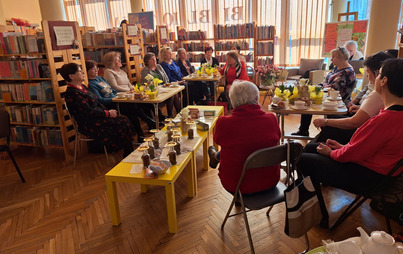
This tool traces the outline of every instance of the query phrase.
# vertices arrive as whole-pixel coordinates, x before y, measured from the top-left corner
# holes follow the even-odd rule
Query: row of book
[[[17,124],[51,125],[58,125],[58,120],[57,111],[55,106],[42,105],[35,105],[30,104],[26,105],[17,105],[5,106],[5,108],[9,113],[11,122]]]
[[[83,47],[93,47],[112,46],[124,46],[124,43],[123,36],[122,32],[86,32],[82,37],[82,43]]]
[[[22,54],[41,53],[45,53],[45,47],[44,38],[40,38],[35,35],[23,35],[20,33],[0,33],[0,54]]]
[[[33,60],[20,60],[4,61],[0,61],[0,78],[19,78],[23,79],[34,78],[49,78],[50,76],[49,66],[43,60],[39,59],[35,59]]]
[[[187,51],[204,51],[205,49],[206,48],[210,46],[210,44],[206,42],[194,42],[186,43],[182,42],[181,45],[182,49],[183,48]]]
[[[31,101],[50,102],[54,102],[54,96],[51,81],[42,81],[44,82],[24,83],[0,84],[0,99],[2,99],[6,102],[25,102]]]
[[[258,67],[260,65],[262,66],[274,64],[274,58],[272,57],[260,57],[257,59],[257,63]]]
[[[232,47],[238,45],[241,49],[242,50],[249,50],[249,42],[245,40],[241,41],[233,42],[235,41],[217,42],[215,44],[215,50],[218,51],[227,51],[231,50]]]
[[[143,38],[145,43],[155,43],[157,40],[157,36],[156,32],[149,31],[145,29],[143,29]]]
[[[111,51],[116,51],[121,53],[121,59],[122,63],[126,63],[126,57],[124,57],[124,49],[122,48],[98,48],[100,49],[92,50],[93,51],[88,50],[84,50],[84,56],[85,60],[92,60],[97,62],[98,63],[103,63],[103,58],[105,54]]]
[[[258,42],[256,48],[257,55],[273,55],[274,53],[274,43],[270,41],[271,42]]]
[[[226,62],[226,54],[224,53],[218,53],[220,54],[216,54],[216,57],[220,63]],[[246,62],[253,62],[253,52],[250,52],[246,55],[244,55],[245,57]]]
[[[200,31],[202,30],[194,31],[186,31],[186,29],[182,28],[178,30],[178,40],[204,40],[207,38],[206,31]]]
[[[257,32],[256,37],[258,40],[265,39],[274,39],[275,35],[275,27],[273,26],[258,26],[257,28]]]
[[[250,38],[254,37],[254,27],[253,23],[245,23],[247,24],[227,25],[218,25],[216,26],[215,37],[219,39],[223,39],[242,38]]]
[[[60,129],[54,128],[33,127],[23,126],[15,126],[11,128],[11,140],[16,143],[31,144],[37,146],[62,146],[62,140],[61,133]]]
[[[201,53],[199,54],[192,53],[188,52],[187,55],[187,59],[191,62],[196,63],[200,63],[201,59],[204,58],[204,54]]]

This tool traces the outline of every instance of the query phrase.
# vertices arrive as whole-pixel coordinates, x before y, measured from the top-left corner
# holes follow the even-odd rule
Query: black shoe
[[[308,136],[309,138],[309,131],[302,131],[300,130],[296,132],[291,134],[291,135],[304,136]]]
[[[214,146],[210,146],[208,149],[209,159],[210,157],[209,166],[212,168],[216,168],[218,164],[221,161],[217,160],[216,155],[217,152]]]
[[[153,119],[149,118],[145,120],[149,130],[157,128],[156,127],[156,123]]]

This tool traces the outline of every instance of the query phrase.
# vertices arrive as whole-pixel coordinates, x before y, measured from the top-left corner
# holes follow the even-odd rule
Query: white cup
[[[119,92],[116,94],[118,98],[124,98],[126,94],[126,92]]]
[[[132,99],[134,96],[134,94],[132,93],[126,93],[125,96],[127,99]]]
[[[280,100],[281,102],[281,98],[276,96],[272,98],[272,103],[277,104]]]
[[[331,99],[336,100],[339,96],[339,91],[333,90],[331,91],[329,91],[329,95]]]
[[[338,103],[336,102],[330,101],[327,101],[323,102],[323,108],[327,110],[337,110]]]
[[[306,106],[306,102],[302,101],[298,100],[300,101],[295,101],[294,104],[297,109],[304,109]]]
[[[179,86],[179,83],[177,82],[171,82],[171,84],[174,88],[175,87]]]

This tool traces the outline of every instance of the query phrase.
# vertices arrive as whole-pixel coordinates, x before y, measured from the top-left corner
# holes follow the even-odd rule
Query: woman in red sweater
[[[237,52],[235,51],[229,51],[226,56],[227,57],[227,61],[224,67],[222,68],[218,67],[216,68],[220,71],[221,75],[224,75],[226,84],[226,90],[228,91],[232,84],[234,80],[238,79],[239,80],[244,80],[249,81],[249,77],[247,75],[245,62],[239,60],[239,56]]]
[[[278,145],[280,137],[280,129],[276,118],[274,114],[264,112],[258,104],[259,94],[257,86],[251,82],[245,81],[235,81],[231,87],[229,96],[234,109],[231,116],[222,116],[217,121],[214,136],[214,141],[221,146],[220,156],[219,177],[224,188],[228,191],[234,193],[240,176],[243,169],[243,165],[248,156],[257,150]],[[269,189],[273,187],[278,183],[280,175],[280,165],[276,165],[268,168],[261,168],[246,173],[241,188],[241,193],[253,193]]]
[[[307,145],[299,163],[299,167],[304,175],[310,175],[317,191],[322,212],[323,217],[321,225],[327,228],[328,224],[328,215],[324,201],[320,189],[320,182],[330,186],[342,189],[355,194],[366,193],[372,189],[381,181],[403,156],[403,64],[403,59],[389,59],[385,61],[375,82],[375,89],[381,96],[385,107],[381,111],[378,115],[370,119],[357,130],[347,145],[342,145],[334,140],[328,139],[325,144],[317,144],[313,143]],[[399,174],[403,171],[403,166],[393,175],[395,176]]]

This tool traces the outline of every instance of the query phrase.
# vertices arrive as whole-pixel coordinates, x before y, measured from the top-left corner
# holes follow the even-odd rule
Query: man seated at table
[[[221,146],[221,151],[217,153],[213,146],[209,147],[210,167],[215,168],[220,162],[219,173],[219,177],[224,188],[231,193],[235,192],[237,184],[243,169],[243,165],[248,156],[257,150],[278,145],[280,138],[280,129],[276,118],[274,114],[266,113],[261,109],[258,103],[259,97],[259,91],[257,87],[254,83],[247,81],[234,81],[229,91],[230,100],[234,109],[231,116],[221,116],[217,121],[214,136],[214,141]],[[278,183],[280,175],[280,165],[276,165],[268,168],[262,168],[246,174],[241,189],[242,193],[252,193],[266,190],[272,188]]]

